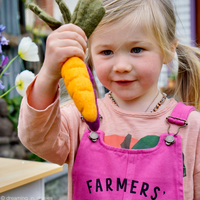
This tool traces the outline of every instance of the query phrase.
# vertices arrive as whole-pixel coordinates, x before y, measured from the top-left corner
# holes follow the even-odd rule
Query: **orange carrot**
[[[69,94],[73,100],[76,106],[86,121],[93,122],[97,119],[97,109],[95,99],[95,95],[92,83],[91,83],[89,75],[87,68],[85,64],[80,58],[76,57],[71,57],[66,61],[62,67],[61,71],[61,75],[64,81],[67,90]]]

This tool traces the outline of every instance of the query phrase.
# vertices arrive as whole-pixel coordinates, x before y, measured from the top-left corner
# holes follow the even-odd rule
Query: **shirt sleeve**
[[[196,153],[195,161],[194,176],[194,200],[199,200],[200,198],[200,132],[198,138],[197,142],[197,146]]]
[[[64,126],[61,120],[61,113],[59,103],[60,99],[59,98],[59,87],[55,101],[44,110],[37,110],[32,107],[28,104],[28,97],[32,90],[35,80],[29,85],[27,90],[26,95],[23,99],[21,105],[19,118],[18,129],[18,135],[21,141],[25,147],[35,154],[44,159],[51,162],[56,163],[61,165],[67,160],[70,149],[70,138],[68,133],[68,129],[66,123]]]

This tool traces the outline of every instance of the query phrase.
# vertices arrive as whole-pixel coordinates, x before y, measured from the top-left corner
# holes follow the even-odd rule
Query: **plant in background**
[[[22,98],[25,94],[26,90],[28,86],[33,80],[35,78],[35,74],[30,71],[26,70],[25,70],[16,76],[15,81],[15,86],[14,86],[10,88],[4,93],[0,96],[1,99],[3,96],[7,103],[9,114],[8,113],[8,118],[10,119],[14,126],[15,130],[17,130],[19,113],[19,110]],[[18,55],[17,55],[9,62],[9,58],[3,55],[2,46],[4,45],[8,45],[9,41],[3,36],[1,34],[5,29],[6,27],[2,25],[0,25],[0,58],[1,60],[0,65],[0,80],[2,77],[3,76],[9,75],[6,71],[12,63],[13,61],[19,57],[24,60],[29,61],[39,61],[38,48],[36,44],[32,42],[31,38],[27,37],[22,38],[22,39],[19,44],[18,49]],[[11,99],[8,97],[8,93],[15,87],[17,91],[21,96],[16,96]],[[34,154],[30,154],[29,159],[30,160],[44,162],[44,160]],[[5,88],[1,80],[0,81],[0,90],[4,90]]]
[[[8,45],[8,41],[9,42],[4,36],[3,37],[1,33],[6,29],[6,27],[2,25],[0,25],[0,54],[4,53],[2,51],[2,45]]]
[[[22,96],[24,96],[26,91],[26,89],[31,82],[32,82],[35,77],[35,74],[27,70],[22,71],[20,74],[19,73],[16,77],[15,81],[15,85],[19,87],[16,87],[17,92]]]
[[[13,61],[19,57],[23,58],[22,59],[27,61],[31,61],[36,62],[34,61],[39,61],[38,48],[36,44],[32,42],[31,38],[29,37],[24,37],[20,42],[18,48],[18,55],[16,55],[8,64],[8,57],[5,57],[3,54],[2,49],[2,45],[8,45],[9,41],[3,36],[2,37],[1,32],[5,30],[5,26],[1,25],[0,26],[0,52],[1,56],[0,75],[0,80],[2,76],[8,75],[6,72],[6,71],[12,63]],[[15,80],[15,86],[14,86],[9,89],[3,94],[0,97],[1,98],[3,97],[11,91],[12,89],[16,88],[17,92],[22,96],[26,95],[25,94],[26,89],[28,86],[33,80],[35,76],[33,73],[27,70],[25,70],[18,74]],[[1,80],[0,81],[0,88],[2,91],[5,87],[3,84]],[[4,67],[5,65],[5,69]]]
[[[8,62],[8,57],[6,57],[3,55],[1,55],[1,59],[2,61],[0,67],[0,75],[2,73],[3,69],[3,68]],[[2,91],[5,87],[6,86],[2,85],[2,81],[0,79],[0,88]],[[7,75],[9,74],[4,73],[3,76]]]
[[[0,71],[0,75],[1,74],[5,76],[7,74],[3,73],[2,74],[3,68],[8,62],[8,57],[6,57],[3,55],[2,46],[4,45],[8,45],[8,41],[9,42],[3,35],[2,37],[2,32],[4,31],[6,27],[2,25],[0,25],[0,53],[1,57],[0,55],[1,59]],[[5,88],[3,84],[2,86],[2,82],[0,79],[0,89],[4,90],[3,89]]]
[[[8,114],[8,116],[7,116],[10,120],[14,126],[14,128],[17,132],[18,121],[19,115],[20,106],[22,98],[22,96],[16,96],[12,98],[8,98],[10,97],[7,95],[6,95],[2,98],[4,98],[7,104]]]

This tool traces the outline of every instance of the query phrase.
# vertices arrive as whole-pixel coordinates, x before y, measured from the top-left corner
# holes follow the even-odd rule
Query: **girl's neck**
[[[112,94],[112,98],[113,96],[115,103],[116,101],[116,105],[125,110],[133,112],[144,112],[148,113],[152,111],[155,107],[161,100],[163,98],[163,94],[157,91],[157,93],[153,93],[147,97],[145,95],[141,97],[136,98],[132,100],[123,100],[121,99],[113,93]],[[159,110],[165,107],[169,103],[169,99],[166,98],[159,107],[158,110]]]

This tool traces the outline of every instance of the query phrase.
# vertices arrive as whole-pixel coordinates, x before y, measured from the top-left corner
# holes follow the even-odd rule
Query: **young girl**
[[[173,58],[177,51],[179,66],[176,95],[179,101],[192,105],[198,110],[200,106],[198,96],[200,89],[199,83],[200,79],[200,65],[198,57],[200,53],[198,49],[181,45],[175,34],[176,21],[172,4],[170,0],[103,0],[106,10],[106,14],[89,39],[88,44],[88,65],[93,66],[100,81],[111,92],[98,101],[99,112],[102,117],[96,140],[91,141],[88,137],[90,132],[73,102],[60,108],[59,103],[59,90],[58,82],[61,77],[60,70],[64,62],[72,56],[78,56],[84,60],[87,44],[87,39],[84,32],[78,27],[72,24],[64,25],[51,33],[48,38],[45,60],[40,72],[28,89],[25,97],[22,102],[19,123],[19,136],[23,144],[33,152],[48,161],[60,164],[68,163],[69,191],[69,199],[100,199],[119,200],[141,199],[200,200],[200,114],[196,111],[191,112],[194,108],[178,104],[174,98],[169,99],[164,95],[160,93],[157,87],[158,80],[162,65],[168,64]],[[177,120],[176,125],[170,123]],[[141,150],[135,146],[142,146]],[[171,120],[165,120],[170,116]]]

